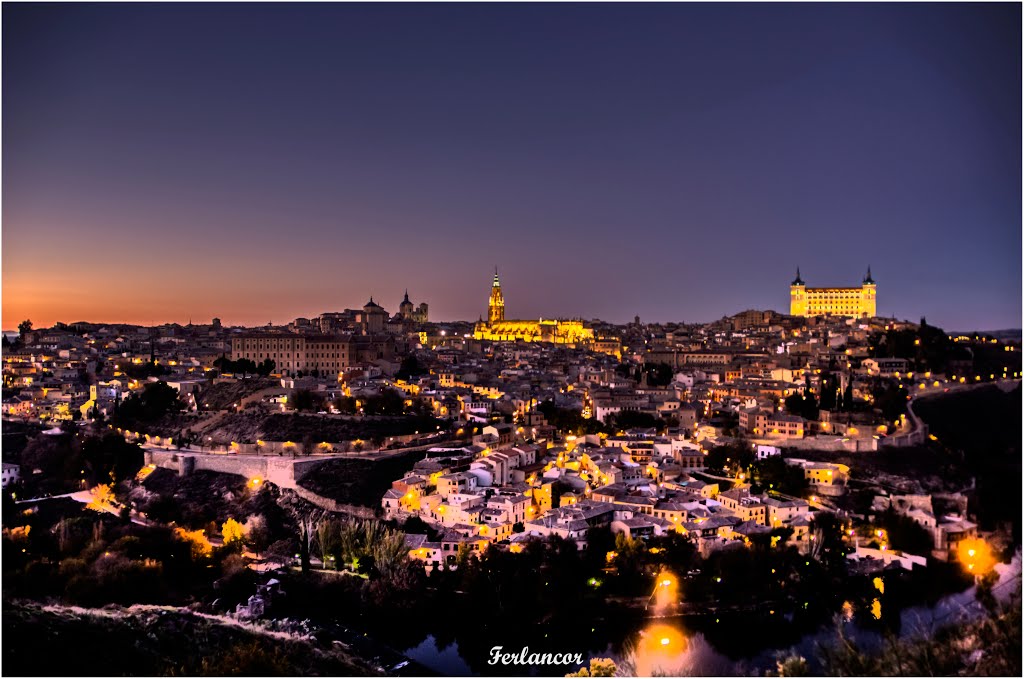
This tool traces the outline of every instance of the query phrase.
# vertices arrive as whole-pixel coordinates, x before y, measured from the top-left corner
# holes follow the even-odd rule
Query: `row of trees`
[[[797,466],[787,464],[781,456],[770,456],[764,459],[756,459],[754,452],[748,445],[734,444],[725,446],[717,446],[709,451],[705,461],[708,469],[713,472],[731,475],[748,473],[751,483],[751,492],[756,494],[771,491],[775,491],[794,496],[802,496],[809,486],[802,469]]]
[[[373,573],[389,580],[408,562],[408,552],[404,533],[390,528],[376,520],[358,521],[353,519],[322,518],[316,527],[316,544],[324,563],[344,564],[354,572]]]
[[[382,577],[389,580],[397,576],[409,561],[404,533],[376,520],[341,519],[324,511],[295,507],[293,515],[297,524],[300,560],[304,572],[309,570],[311,557],[317,556],[325,567],[343,568],[359,574]]]
[[[276,369],[276,363],[268,357],[258,364],[250,359],[241,358],[236,360],[229,359],[225,356],[222,356],[215,360],[213,366],[223,373],[242,374],[244,377],[250,374],[254,374],[265,377],[269,375]]]
[[[211,585],[224,554],[217,554],[201,531],[137,525],[107,513],[81,515],[80,511],[55,520],[52,513],[40,512],[20,520],[29,522],[22,529],[4,531],[3,552],[5,591],[15,592],[21,598],[58,599],[83,606],[99,606],[111,603],[129,605],[137,603],[184,603]],[[5,523],[15,519],[4,512]]]
[[[600,421],[593,417],[585,419],[579,409],[558,407],[552,400],[548,399],[538,404],[537,410],[542,413],[549,424],[562,431],[570,432],[579,435],[601,433],[611,433],[617,430],[623,430],[637,428],[652,428],[662,431],[672,422],[652,414],[636,411],[622,411],[614,415],[607,424]]]
[[[69,432],[58,435],[40,435],[27,444],[20,457],[21,466],[28,471],[39,469],[39,474],[24,473],[23,483],[36,486],[30,490],[34,493],[48,492],[58,493],[70,490],[81,490],[83,485],[91,487],[101,484],[116,483],[134,477],[143,464],[144,456],[142,449],[136,444],[126,442],[123,437],[113,432],[108,432],[98,435],[84,436]]]
[[[870,352],[873,357],[894,357],[907,359],[916,371],[947,372],[950,361],[971,360],[971,355],[967,350],[953,342],[943,329],[928,324],[924,317],[917,329],[893,329],[874,335],[871,339]]]
[[[810,375],[805,375],[805,387],[802,393],[793,393],[784,400],[785,408],[788,413],[802,417],[808,420],[817,420],[819,416],[819,410],[849,412],[855,409],[857,405],[853,393],[852,381],[848,383],[845,391],[841,387],[841,382],[839,376],[830,372],[824,372],[821,376],[819,390],[816,394],[810,383]]]
[[[822,373],[820,383],[820,400],[819,405],[820,409],[831,411],[835,410],[851,412],[856,406],[853,394],[852,380],[849,381],[845,390],[841,389],[841,381],[838,375],[827,371]]]
[[[145,380],[151,377],[159,377],[165,375],[170,374],[171,370],[166,366],[156,363],[154,359],[144,363],[138,364],[132,362],[121,365],[120,371],[129,377],[136,380]]]
[[[339,413],[352,415],[361,412],[366,415],[377,416],[396,416],[408,414],[424,416],[429,416],[432,412],[430,404],[421,399],[415,399],[408,406],[403,395],[393,389],[387,389],[379,393],[357,399],[347,396],[339,396],[330,403]],[[298,389],[290,396],[290,403],[293,409],[300,412],[317,412],[327,408],[327,400],[322,394],[306,389]]]

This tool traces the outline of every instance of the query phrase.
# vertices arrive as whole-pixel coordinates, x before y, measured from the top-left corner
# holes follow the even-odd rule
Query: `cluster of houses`
[[[660,436],[651,430],[630,430],[616,435],[571,437],[558,446],[545,441],[528,445],[499,439],[497,428],[486,426],[478,444],[455,448],[433,448],[384,494],[381,504],[387,518],[403,520],[415,515],[435,528],[440,540],[428,541],[425,535],[408,535],[410,557],[423,561],[427,569],[455,565],[461,551],[478,552],[493,546],[518,552],[527,541],[555,535],[585,547],[589,529],[606,526],[613,533],[641,539],[675,532],[693,539],[703,553],[734,543],[745,543],[776,528],[790,528],[790,543],[803,550],[811,549],[813,509],[805,499],[754,495],[742,484],[721,493],[718,484],[692,474],[704,469],[705,452],[684,435]],[[822,487],[841,488],[848,470],[839,465],[795,460]]]
[[[900,515],[913,520],[933,538],[933,553],[940,558],[954,550],[961,541],[977,537],[977,524],[968,520],[967,497],[961,493],[948,493],[946,494],[902,494],[880,495],[875,497],[871,507],[872,512],[879,513],[891,510]]]
[[[215,318],[213,324],[184,326],[173,324],[152,327],[79,323],[23,332],[3,354],[3,387],[2,412],[5,417],[52,422],[92,419],[112,412],[117,401],[156,378],[145,375],[144,366],[159,366],[153,370],[184,396],[190,393],[203,383],[215,360],[223,353],[225,330]]]
[[[432,323],[406,301],[393,323],[369,322],[388,315],[375,305],[257,329],[223,326],[218,319],[207,325],[167,324],[153,327],[80,323],[24,332],[3,355],[4,416],[56,421],[109,415],[118,400],[159,378],[176,388],[189,409],[203,410],[195,396],[208,381],[218,359],[272,360],[281,386],[277,393],[261,396],[274,408],[288,410],[288,395],[299,388],[320,392],[328,404],[338,394],[378,393],[387,388],[426,402],[436,416],[472,423],[512,422],[527,429],[528,439],[552,438],[558,433],[538,416],[537,405],[549,401],[558,407],[577,410],[607,425],[627,412],[649,415],[696,440],[718,441],[740,435],[765,444],[871,450],[896,440],[912,426],[903,419],[888,423],[872,408],[829,407],[798,414],[786,412],[785,400],[794,395],[833,389],[848,401],[871,405],[873,388],[880,380],[895,381],[911,391],[940,386],[954,377],[914,372],[906,359],[873,357],[870,339],[881,330],[911,328],[913,324],[875,318],[797,317],[751,310],[709,324],[588,324],[595,339],[579,345],[479,340],[468,322]],[[404,375],[401,364],[413,356],[419,369]],[[159,376],[142,369],[156,364]],[[220,374],[218,380],[245,378]]]
[[[278,412],[292,409],[291,395],[301,389],[321,394],[322,417],[347,417],[331,404],[340,395],[359,399],[390,390],[399,393],[407,404],[451,423],[430,433],[436,447],[381,500],[389,517],[418,516],[443,532],[440,542],[418,541],[412,553],[432,566],[495,544],[517,550],[528,539],[556,534],[583,544],[588,530],[599,525],[636,538],[682,532],[706,550],[743,541],[776,527],[793,528],[790,539],[806,550],[814,508],[805,500],[751,495],[740,485],[721,492],[713,479],[700,475],[708,449],[741,440],[763,457],[789,449],[873,450],[924,434],[919,421],[885,421],[873,406],[873,391],[881,384],[896,384],[913,393],[963,380],[972,360],[950,361],[948,375],[917,373],[906,359],[880,357],[871,343],[881,332],[915,328],[914,324],[878,318],[798,317],[752,310],[706,324],[587,323],[589,341],[563,343],[479,339],[471,322],[429,323],[425,309],[405,300],[394,318],[372,301],[362,308],[261,328],[169,324],[151,327],[79,323],[23,332],[3,351],[3,416],[48,421],[88,419],[111,414],[118,401],[158,378],[173,387],[198,420],[207,415],[198,398],[208,383],[246,379],[225,369],[220,360],[273,361],[274,386],[232,405],[238,409],[256,402]],[[919,501],[906,511],[935,534],[937,550],[954,543],[972,529],[964,514],[935,511]],[[844,492],[850,471],[843,466],[787,456],[786,462],[800,466],[815,495],[830,497]],[[617,431],[629,416],[658,423],[657,427],[583,436],[585,428],[561,428],[545,417],[551,408],[603,423],[605,431]],[[835,394],[826,407],[788,412],[786,399],[814,394],[818,403],[826,390]],[[381,447],[410,444],[409,437],[378,442]],[[467,442],[469,427],[483,428]]]

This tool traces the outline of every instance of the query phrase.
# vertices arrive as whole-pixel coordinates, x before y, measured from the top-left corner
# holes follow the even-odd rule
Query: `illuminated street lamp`
[[[992,571],[996,562],[989,545],[983,540],[979,538],[971,538],[961,541],[957,546],[957,558],[967,571],[977,578],[983,577]]]
[[[653,599],[655,603],[655,612],[662,615],[669,607],[677,602],[678,598],[678,580],[674,575],[667,571],[662,571],[657,576],[654,589],[651,596],[648,601],[648,606]]]

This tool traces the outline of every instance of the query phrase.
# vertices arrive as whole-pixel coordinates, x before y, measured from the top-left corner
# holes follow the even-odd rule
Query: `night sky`
[[[708,321],[749,308],[788,310],[788,286],[798,265],[808,286],[859,284],[869,264],[878,285],[878,313],[964,330],[1021,327],[1021,8],[1019,4],[643,5],[39,5],[3,5],[3,328],[29,317],[39,326],[59,321],[166,322],[279,323],[363,304],[370,296],[394,313],[406,286],[414,302],[429,301],[432,320],[475,319],[484,312],[494,266],[502,273],[508,318],[578,316],[615,321]]]

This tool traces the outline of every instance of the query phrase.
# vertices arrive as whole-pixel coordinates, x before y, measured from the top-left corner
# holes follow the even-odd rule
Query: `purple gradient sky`
[[[429,301],[433,319],[474,319],[484,311],[494,265],[501,270],[509,317],[582,316],[586,318],[705,321],[753,307],[788,310],[788,285],[798,264],[808,285],[857,285],[869,263],[879,286],[879,312],[961,330],[1021,327],[1021,5],[426,5],[3,5],[3,10],[3,328],[30,316],[37,326],[78,320],[264,323],[362,305],[371,294],[392,313],[407,286],[414,301]]]

